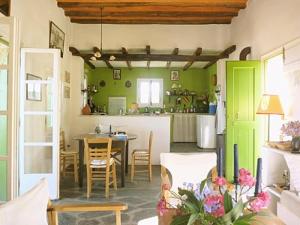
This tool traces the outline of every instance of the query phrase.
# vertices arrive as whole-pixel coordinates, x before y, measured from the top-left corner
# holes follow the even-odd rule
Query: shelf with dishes
[[[194,102],[194,98],[197,96],[196,92],[192,91],[185,90],[181,91],[172,90],[170,91],[166,91],[166,96],[170,97],[169,98],[169,102],[171,101],[171,97],[176,97],[176,103],[177,101],[181,101],[181,98],[186,98],[186,101],[189,101],[189,99],[187,98],[191,97],[191,102]]]

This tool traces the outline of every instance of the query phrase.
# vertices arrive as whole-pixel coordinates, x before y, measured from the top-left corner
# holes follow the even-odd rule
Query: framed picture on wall
[[[32,101],[42,101],[42,90],[41,83],[37,83],[33,82],[31,83],[27,83],[26,88],[26,99]],[[27,74],[27,80],[33,80],[31,81],[38,80],[42,80],[42,78],[31,74]]]
[[[63,57],[64,49],[65,34],[54,22],[50,21],[49,41],[49,48],[61,49],[61,57]]]
[[[177,70],[172,70],[171,72],[171,76],[170,77],[171,81],[179,81],[179,71]]]
[[[70,87],[66,86],[64,86],[64,98],[70,99]]]
[[[116,80],[121,80],[121,69],[113,69],[113,79]]]

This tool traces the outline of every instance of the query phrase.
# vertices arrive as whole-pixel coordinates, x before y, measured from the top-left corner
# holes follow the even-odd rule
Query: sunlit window
[[[137,82],[137,101],[140,107],[162,107],[163,103],[163,80],[161,79],[138,79]]]
[[[280,98],[281,103],[284,111],[287,109],[287,102],[288,97],[287,92],[287,85],[286,81],[284,77],[283,68],[283,56],[284,55],[280,54],[278,55],[273,57],[266,60],[265,61],[265,93],[270,94],[278,95]],[[271,127],[270,128],[270,140],[275,141],[281,140],[280,139],[280,130],[281,126],[284,121],[283,121],[281,116],[273,115],[270,118]]]

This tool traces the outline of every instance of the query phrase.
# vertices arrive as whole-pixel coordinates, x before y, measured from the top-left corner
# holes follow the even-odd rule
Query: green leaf
[[[240,221],[236,221],[232,224],[235,225],[250,225],[250,223],[242,220],[238,220]]]
[[[208,179],[209,178],[205,179],[201,182],[200,187],[200,193],[202,193]]]
[[[185,207],[188,207],[190,213],[194,214],[195,213],[199,213],[199,207],[198,209],[197,205],[195,205],[192,203],[188,201],[186,201],[183,203],[187,206]]]
[[[174,218],[171,223],[170,225],[187,225],[190,217],[190,213],[189,215],[178,216],[174,217]]]
[[[200,215],[196,213],[191,215],[187,224],[188,225],[193,225],[198,218],[198,215]]]
[[[225,214],[222,218],[223,222],[227,225],[232,224],[232,222],[236,221],[241,215],[244,209],[244,205],[242,201],[240,200],[235,206],[231,211]]]
[[[224,195],[224,205],[225,213],[227,213],[231,211],[233,207],[232,201],[232,197],[231,196],[228,192],[227,190]]]
[[[192,191],[187,190],[183,189],[179,189],[178,193],[182,196],[185,195],[187,196],[187,200],[182,202],[184,203],[182,204],[187,204],[185,203],[189,202],[194,206],[192,207],[196,209],[194,210],[198,212],[200,211],[200,207],[199,202]]]

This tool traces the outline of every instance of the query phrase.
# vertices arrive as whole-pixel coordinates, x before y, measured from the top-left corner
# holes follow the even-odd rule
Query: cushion
[[[105,168],[106,166],[106,164],[107,160],[92,160],[91,163],[91,168]],[[112,165],[114,161],[114,159],[112,158],[110,158],[110,165]]]
[[[47,218],[47,206],[49,199],[48,183],[46,179],[42,179],[37,185],[27,192],[21,196],[14,200],[8,202],[0,206],[0,225],[48,225]]]

